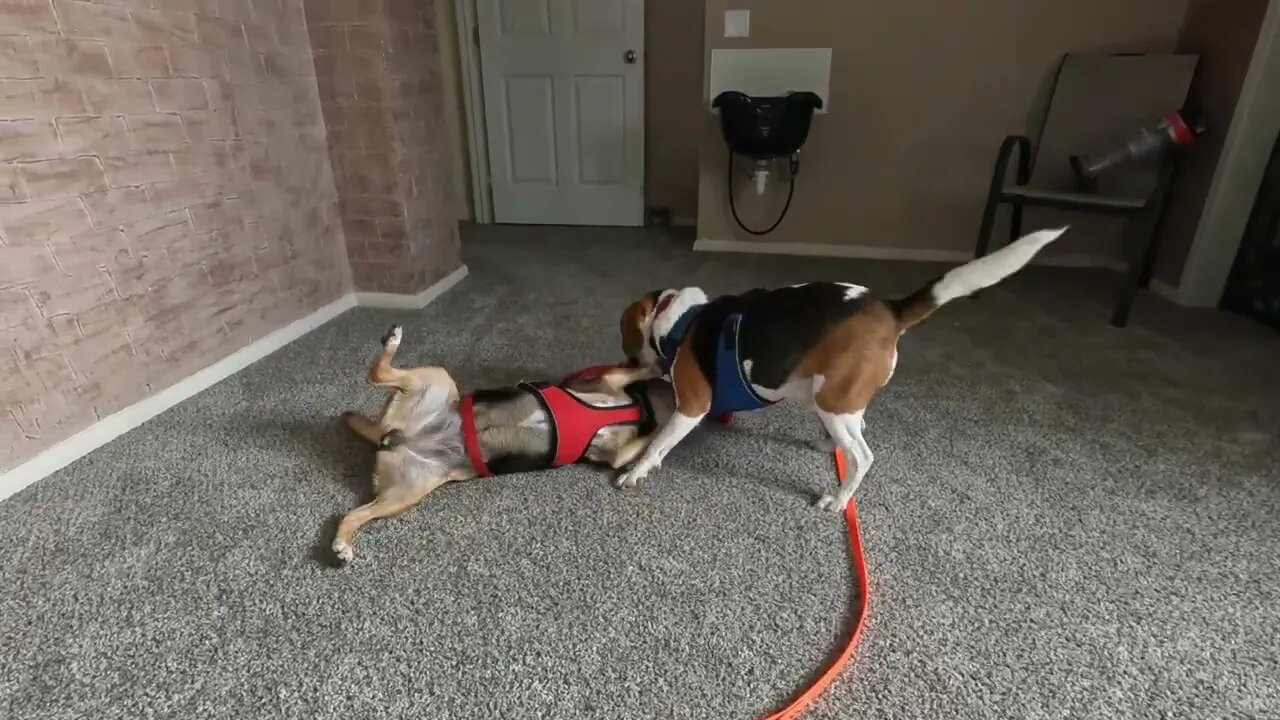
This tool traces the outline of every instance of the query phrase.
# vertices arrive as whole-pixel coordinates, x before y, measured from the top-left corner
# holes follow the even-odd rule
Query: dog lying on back
[[[668,376],[674,388],[677,410],[649,444],[642,457],[616,480],[619,487],[632,487],[660,464],[668,452],[706,416],[758,409],[785,399],[798,399],[813,406],[827,433],[855,465],[853,477],[818,501],[820,507],[842,512],[870,468],[874,457],[863,435],[864,414],[875,393],[888,382],[897,364],[897,338],[943,305],[997,283],[1025,266],[1041,249],[1061,236],[1068,228],[1033,232],[993,253],[957,267],[902,300],[880,300],[862,286],[843,283],[812,283],[771,290],[760,289],[710,300],[700,288],[670,289],[645,295],[625,309],[620,324],[623,351],[633,366],[648,369],[653,376]]]
[[[616,469],[630,463],[643,451],[656,428],[666,423],[675,409],[671,385],[639,368],[615,368],[589,379],[570,380],[562,385],[525,383],[516,386],[477,391],[462,397],[449,373],[441,367],[395,368],[392,363],[404,333],[395,325],[383,338],[383,347],[369,370],[368,381],[391,390],[377,421],[350,411],[343,416],[352,431],[377,447],[373,480],[374,500],[351,511],[340,520],[331,549],[343,564],[354,558],[354,535],[371,520],[399,515],[416,505],[435,489],[449,482],[506,473],[532,471],[582,461],[604,464]]]

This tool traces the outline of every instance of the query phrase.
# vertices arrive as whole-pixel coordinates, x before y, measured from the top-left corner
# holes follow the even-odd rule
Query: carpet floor
[[[362,377],[388,323],[406,326],[399,363],[446,365],[465,388],[555,377],[568,370],[617,359],[617,314],[645,289],[697,283],[713,293],[827,278],[861,282],[890,295],[907,292],[939,271],[927,265],[690,253],[687,240],[659,232],[506,227],[467,230],[465,248],[472,277],[419,313],[354,310],[0,504],[0,716],[9,720],[80,718],[754,718],[778,708],[823,665],[845,634],[854,598],[841,521],[811,505],[833,480],[830,458],[808,447],[820,428],[802,407],[778,407],[695,433],[636,492],[616,492],[603,472],[583,467],[448,486],[406,515],[367,526],[351,567],[336,570],[326,562],[335,517],[367,496],[372,452],[337,423],[342,409],[375,410],[382,398]],[[1106,324],[1116,278],[1108,273],[1033,268],[975,301],[958,302],[903,338],[897,375],[868,412],[868,439],[878,458],[859,494],[872,587],[869,626],[854,660],[808,715],[813,718],[1278,717],[1280,706],[1280,336],[1240,318],[1178,309],[1148,295],[1125,331]]]

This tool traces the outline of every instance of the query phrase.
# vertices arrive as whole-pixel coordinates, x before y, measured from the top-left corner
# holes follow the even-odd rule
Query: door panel
[[[625,126],[625,79],[621,76],[579,76],[575,78],[576,89],[575,98],[577,137],[579,152],[578,181],[585,184],[617,184],[625,181],[626,152],[624,135],[611,129]]]
[[[522,34],[527,35],[550,35],[550,15],[549,0],[498,0],[500,21],[499,22],[500,31],[504,35]]]
[[[503,175],[512,183],[556,183],[555,133],[553,77],[545,76],[509,76],[504,78],[506,89],[502,118],[509,144],[509,167]]]
[[[490,168],[495,221],[503,223],[598,225],[641,225],[643,220],[643,0],[477,0]],[[626,62],[629,49],[635,52],[634,62]]]
[[[575,30],[580,33],[606,32],[619,33],[623,32],[625,27],[625,14],[622,0],[572,0],[574,24]]]

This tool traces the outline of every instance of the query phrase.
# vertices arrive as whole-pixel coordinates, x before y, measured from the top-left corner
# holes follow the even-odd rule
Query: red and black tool
[[[1198,119],[1189,120],[1178,110],[1169,110],[1159,117],[1137,128],[1121,140],[1111,146],[1090,154],[1069,156],[1069,162],[1075,175],[1078,189],[1087,192],[1095,190],[1100,177],[1128,164],[1147,161],[1160,156],[1170,148],[1189,146],[1206,131],[1205,125]]]

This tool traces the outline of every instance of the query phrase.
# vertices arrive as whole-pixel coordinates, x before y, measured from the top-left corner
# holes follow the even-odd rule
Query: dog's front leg
[[[610,370],[601,376],[600,381],[613,392],[621,392],[630,384],[662,376],[661,370],[651,365],[637,368],[621,367]]]
[[[649,444],[640,460],[632,467],[617,478],[615,485],[620,488],[632,488],[651,471],[659,467],[667,454],[697,426],[706,413],[693,417],[684,415],[681,411],[677,410]]]
[[[711,409],[712,388],[696,361],[690,345],[693,333],[691,332],[677,352],[670,371],[677,409],[652,440],[639,460],[616,480],[615,485],[620,488],[632,488],[650,472],[660,466],[666,455],[696,427]]]

